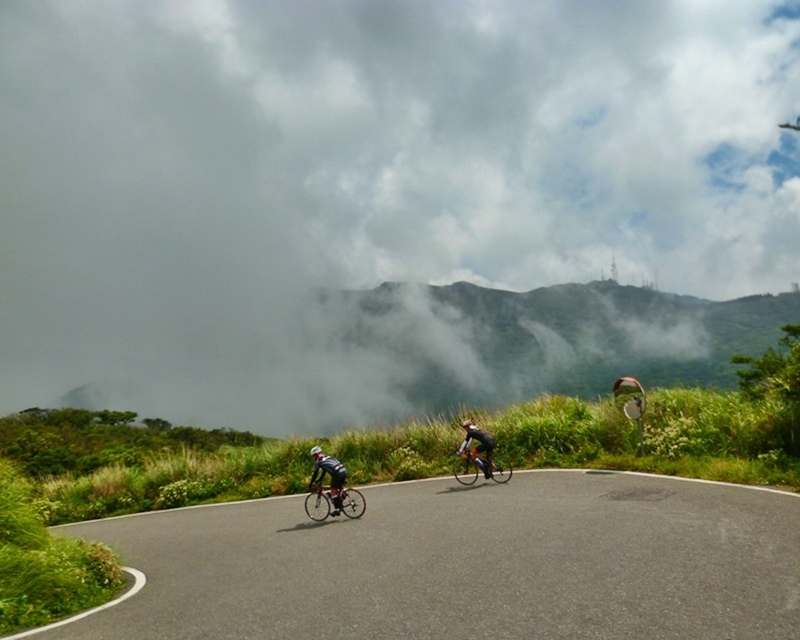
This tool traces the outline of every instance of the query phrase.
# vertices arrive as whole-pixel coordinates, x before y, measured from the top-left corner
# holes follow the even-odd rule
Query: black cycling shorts
[[[347,472],[345,468],[342,468],[339,472],[332,475],[331,482],[331,488],[339,488],[343,487],[346,481],[347,476]]]
[[[475,449],[480,453],[485,452],[490,455],[495,447],[495,443],[493,439],[487,439],[487,441],[479,444]]]

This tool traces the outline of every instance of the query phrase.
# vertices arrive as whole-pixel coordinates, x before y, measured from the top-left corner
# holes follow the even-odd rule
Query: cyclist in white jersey
[[[488,431],[478,428],[470,417],[462,421],[461,426],[465,431],[465,438],[457,452],[459,456],[466,450],[471,448],[476,442],[478,445],[472,451],[473,456],[478,464],[483,470],[485,478],[488,479],[492,477],[491,466],[488,462],[495,447],[495,441],[493,436]],[[478,454],[485,453],[485,458],[483,461]]]

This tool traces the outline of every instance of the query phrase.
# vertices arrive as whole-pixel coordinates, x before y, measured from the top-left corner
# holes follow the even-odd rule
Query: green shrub
[[[56,537],[49,534],[33,501],[33,488],[8,461],[0,459],[0,634],[49,623],[55,619],[105,602],[112,598],[122,586],[122,572],[117,556],[107,547],[99,543]]]
[[[160,488],[157,506],[163,508],[173,508],[187,505],[191,499],[198,499],[205,495],[205,487],[203,482],[198,480],[181,479],[164,486]]]
[[[390,456],[389,462],[390,468],[394,470],[394,480],[401,481],[424,478],[431,474],[429,465],[425,462],[420,454],[409,446],[403,446],[393,452]]]

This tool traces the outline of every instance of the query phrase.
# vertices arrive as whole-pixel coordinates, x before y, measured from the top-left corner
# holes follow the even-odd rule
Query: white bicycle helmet
[[[315,446],[311,449],[310,454],[311,456],[315,456],[322,453],[322,450],[320,446]]]

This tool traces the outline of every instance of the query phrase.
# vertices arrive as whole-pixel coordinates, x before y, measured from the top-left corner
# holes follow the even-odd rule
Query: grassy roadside
[[[433,418],[423,421],[411,421],[388,428],[346,431],[329,438],[296,438],[243,447],[223,446],[211,454],[186,449],[151,456],[134,466],[116,464],[76,478],[70,475],[46,478],[37,484],[24,479],[10,463],[0,460],[0,634],[43,624],[109,600],[123,587],[118,558],[104,545],[50,536],[45,526],[144,511],[305,492],[311,471],[310,448],[317,443],[347,464],[352,484],[409,480],[449,474],[463,432],[457,427],[458,419]],[[779,488],[800,492],[800,421],[792,409],[776,401],[745,401],[739,393],[688,389],[657,390],[647,395],[648,408],[643,420],[643,455],[639,455],[639,429],[612,401],[587,402],[565,396],[546,396],[495,411],[461,411],[495,434],[501,454],[517,468],[575,468],[629,470]]]
[[[623,469],[800,490],[800,436],[797,417],[783,404],[771,401],[749,402],[736,393],[688,389],[657,390],[648,396],[648,408],[643,420],[644,455],[638,456],[639,438],[637,423],[628,420],[612,401],[588,402],[565,396],[546,396],[495,411],[461,411],[495,434],[500,449],[516,468],[598,468]],[[455,419],[433,418],[423,421],[412,420],[389,428],[345,431],[330,438],[299,437],[247,447],[223,446],[213,453],[202,453],[189,449],[152,456],[135,466],[113,465],[81,477],[64,476],[42,479],[33,504],[46,524],[51,525],[150,510],[305,492],[311,468],[308,450],[316,443],[346,463],[352,484],[418,479],[449,473],[462,434]]]
[[[0,459],[0,635],[46,624],[54,620],[106,602],[123,587],[123,577],[118,559],[108,547],[99,543],[57,537],[50,534],[32,505],[33,486],[19,474],[9,462]]]

